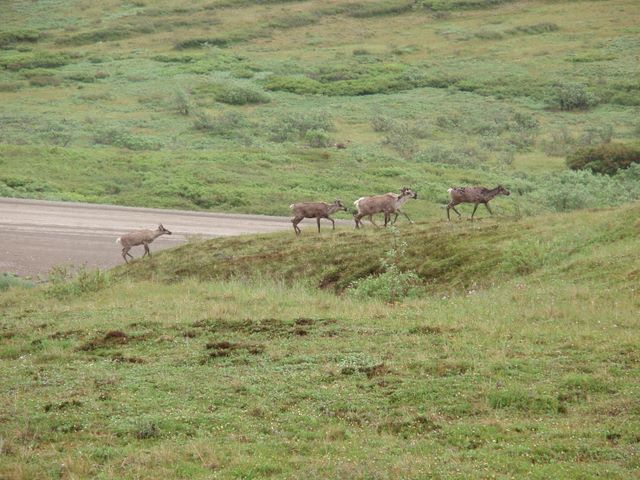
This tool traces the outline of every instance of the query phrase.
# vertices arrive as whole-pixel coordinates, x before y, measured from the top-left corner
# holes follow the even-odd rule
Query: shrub
[[[193,126],[198,130],[205,131],[215,135],[224,135],[229,136],[236,130],[246,124],[246,118],[242,113],[230,111],[231,112],[225,112],[215,115],[211,115],[205,112],[198,113],[194,121]]]
[[[159,149],[161,145],[155,140],[147,138],[142,136],[134,135],[128,132],[120,130],[116,128],[108,128],[95,133],[93,139],[95,144],[111,145],[132,150],[155,150]]]
[[[566,126],[562,125],[559,129],[551,132],[551,140],[545,141],[542,144],[543,150],[547,155],[556,156],[561,156],[566,155],[573,150],[577,140],[573,136]]]
[[[588,146],[598,144],[606,144],[611,142],[613,135],[613,127],[610,125],[602,125],[600,126],[591,126],[587,127],[581,136],[579,140],[582,145]]]
[[[183,90],[177,90],[175,97],[175,108],[178,113],[182,115],[189,115],[193,107],[192,106],[191,100],[188,94]]]
[[[50,75],[41,75],[35,76],[30,78],[29,81],[30,85],[38,87],[56,86],[60,84],[61,80],[57,77]]]
[[[34,284],[31,280],[24,279],[12,273],[5,272],[0,274],[0,292],[7,290],[10,288],[30,288],[34,286]]]
[[[270,136],[271,141],[282,142],[294,140],[298,138],[304,138],[306,134],[309,130],[318,130],[327,132],[335,130],[333,119],[326,111],[315,111],[310,112],[290,114],[283,117],[273,126],[273,130]]]
[[[317,148],[328,147],[333,143],[329,135],[325,130],[319,129],[311,129],[307,130],[304,137],[309,146]]]
[[[16,71],[24,69],[45,68],[55,68],[66,65],[71,61],[68,55],[60,53],[44,52],[40,52],[33,54],[23,54],[10,56],[0,59],[0,66],[2,66],[9,70]]]
[[[396,15],[406,13],[412,10],[416,2],[404,0],[398,1],[387,1],[372,3],[356,3],[352,5],[350,9],[346,12],[348,16],[359,18],[366,18],[379,16]]]
[[[413,156],[418,151],[418,143],[413,137],[410,129],[408,125],[404,123],[398,123],[385,136],[383,140],[383,144],[389,145],[404,158],[407,159]]]
[[[19,82],[13,82],[9,83],[0,83],[0,92],[15,92],[19,90],[23,87],[23,84]]]
[[[607,143],[592,147],[578,150],[567,158],[567,165],[573,170],[589,170],[595,173],[599,173],[611,175],[616,173],[620,169],[625,169],[635,163],[640,163],[640,148],[614,143]]]
[[[554,92],[553,105],[563,111],[582,110],[586,110],[598,104],[598,100],[597,97],[590,93],[583,84],[563,84],[556,86]]]
[[[113,29],[109,29],[86,32],[74,35],[70,37],[58,40],[56,43],[66,45],[73,45],[75,46],[84,45],[101,42],[114,41],[130,37],[134,35],[134,31],[123,28],[115,28]]]
[[[49,274],[49,286],[46,291],[48,295],[58,299],[63,299],[72,296],[76,296],[92,292],[96,292],[109,286],[111,282],[109,274],[98,269],[89,271],[84,268],[80,269],[74,277],[65,267],[54,267]]]
[[[375,132],[385,132],[389,131],[393,129],[396,123],[394,119],[390,117],[378,114],[377,114],[372,117],[371,121],[372,127]]]
[[[205,92],[209,91],[213,93],[216,101],[223,103],[234,105],[241,105],[267,103],[272,99],[263,91],[251,86],[242,85],[237,83],[226,83],[218,82],[201,88],[200,90]]]
[[[175,45],[175,48],[179,50],[186,49],[197,49],[202,48],[213,47],[213,46],[222,48],[227,47],[233,42],[230,38],[218,37],[212,38],[199,38],[191,39],[180,42]]]
[[[430,145],[427,149],[421,151],[415,156],[415,160],[419,162],[426,162],[469,167],[476,167],[483,163],[487,160],[487,153],[474,146],[452,147],[445,147],[438,144]]]
[[[349,293],[354,296],[363,298],[365,297],[381,299],[389,303],[395,303],[416,293],[419,282],[419,276],[413,271],[402,271],[398,265],[405,255],[407,244],[405,241],[400,239],[400,231],[396,228],[391,226],[391,231],[393,235],[391,248],[387,251],[384,258],[379,259],[384,273],[373,275],[354,282],[349,287]]]
[[[0,32],[0,47],[4,47],[20,42],[28,42],[33,43],[37,42],[40,38],[39,32],[30,30],[18,30],[16,31]]]

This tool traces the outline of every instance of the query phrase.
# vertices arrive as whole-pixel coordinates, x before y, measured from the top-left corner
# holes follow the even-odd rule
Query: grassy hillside
[[[420,194],[404,208],[417,222],[400,219],[395,229],[325,229],[318,235],[308,220],[299,238],[291,232],[193,242],[110,271],[81,272],[72,280],[59,268],[39,287],[8,274],[0,278],[0,479],[86,479],[239,478],[444,479],[492,478],[629,479],[640,470],[639,300],[640,164],[608,177],[565,168],[565,156],[583,146],[638,142],[640,8],[635,1],[451,0],[387,1],[49,1],[3,3],[0,37],[0,195],[184,208],[284,214],[293,200],[359,197],[411,184]],[[452,184],[505,184],[513,194],[492,201],[495,217],[480,209],[476,222],[445,220],[446,189]]]
[[[640,271],[638,205],[617,209],[541,217],[537,221],[404,225],[398,229],[408,248],[399,258],[401,269],[415,269],[422,281],[416,293],[402,303],[390,304],[345,292],[341,296],[314,286],[338,287],[380,268],[378,259],[393,243],[392,233],[374,232],[264,236],[210,241],[164,252],[110,272],[85,273],[70,283],[58,279],[35,289],[12,288],[0,295],[0,366],[5,376],[0,388],[0,470],[5,478],[318,478],[631,478],[638,469],[640,416],[637,379],[640,372],[637,279]]]
[[[594,179],[565,172],[564,157],[581,146],[610,142],[635,143],[638,137],[638,68],[640,9],[635,1],[400,1],[184,1],[159,2],[107,0],[99,3],[83,1],[11,2],[5,6],[0,31],[0,165],[0,195],[184,208],[284,214],[292,200],[341,198],[345,201],[411,184],[427,201],[413,205],[417,214],[433,216],[451,184],[504,183],[514,188],[527,213],[573,209],[598,196],[591,206],[616,205],[640,196],[635,180]],[[563,183],[586,194],[567,206],[537,200],[556,187],[559,170]],[[333,143],[349,141],[345,150],[335,150]]]

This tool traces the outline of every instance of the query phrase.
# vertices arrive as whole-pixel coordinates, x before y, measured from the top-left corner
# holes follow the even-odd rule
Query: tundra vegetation
[[[5,478],[296,478],[303,470],[307,478],[473,478],[481,471],[485,477],[631,479],[637,471],[640,450],[638,287],[638,204],[609,210],[576,212],[513,220],[492,217],[481,222],[433,222],[394,229],[340,231],[295,237],[288,232],[258,236],[217,239],[164,252],[104,274],[83,274],[72,280],[31,288],[11,287],[0,295],[1,441],[0,469]],[[391,270],[404,275],[384,278]]]
[[[0,31],[0,195],[149,206],[288,215],[291,202],[341,197],[346,204],[364,195],[410,185],[421,196],[403,207],[417,224],[399,223],[399,230],[370,229],[218,239],[161,253],[108,272],[58,270],[40,287],[5,274],[0,285],[0,475],[4,478],[374,478],[632,478],[640,468],[638,237],[640,166],[634,158],[640,134],[639,43],[640,10],[636,1],[456,0],[294,1],[76,0],[65,2],[4,2]],[[478,222],[445,222],[449,186],[505,185],[512,195],[492,200],[495,215]]]

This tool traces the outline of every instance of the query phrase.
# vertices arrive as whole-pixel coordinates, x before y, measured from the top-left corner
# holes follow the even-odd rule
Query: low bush
[[[114,28],[112,29],[107,29],[81,33],[63,39],[59,39],[56,43],[63,45],[71,45],[75,46],[86,45],[94,43],[120,40],[126,38],[133,36],[135,32],[134,30],[122,28]]]
[[[330,136],[325,130],[319,129],[309,129],[305,134],[304,138],[308,145],[315,148],[322,148],[331,146],[333,142],[332,141]]]
[[[181,115],[187,116],[192,111],[193,107],[190,97],[185,91],[180,89],[176,92],[175,97],[174,103],[176,111]]]
[[[18,30],[14,31],[0,32],[0,47],[6,47],[12,45],[16,43],[25,42],[34,43],[39,41],[40,37],[40,33],[36,31],[30,30]]]
[[[18,71],[23,69],[46,68],[57,68],[68,64],[72,61],[69,56],[61,53],[45,52],[41,52],[30,54],[19,54],[7,56],[1,59],[0,60],[0,66],[13,71]]]
[[[132,134],[129,132],[114,128],[108,128],[95,133],[93,138],[94,144],[110,145],[136,151],[145,150],[155,150],[159,149],[161,145],[158,141],[142,136]]]
[[[211,115],[205,112],[199,112],[196,117],[193,124],[195,129],[207,132],[216,135],[230,136],[232,134],[239,128],[243,127],[246,123],[246,118],[242,113],[230,111],[228,112],[223,112],[215,115]]]
[[[472,145],[457,147],[446,147],[439,144],[433,144],[426,149],[419,152],[414,156],[414,160],[418,162],[425,162],[459,166],[471,168],[477,167],[485,162],[488,157],[486,152]]]
[[[34,76],[29,79],[29,84],[33,86],[40,87],[55,86],[60,85],[61,81],[59,78],[51,75],[37,75],[39,76]]]
[[[353,4],[345,13],[349,16],[357,18],[366,18],[402,14],[411,11],[416,3],[415,1],[399,0],[386,0],[381,2],[359,3]]]
[[[87,293],[96,292],[109,286],[111,282],[109,273],[98,269],[91,271],[81,268],[74,276],[66,267],[54,267],[48,275],[49,285],[46,291],[49,296],[59,299],[64,299],[69,297],[78,296]]]
[[[554,87],[553,97],[551,106],[564,111],[581,110],[586,110],[596,105],[599,101],[597,97],[587,90],[585,85],[581,84],[561,84]]]
[[[31,280],[24,279],[12,273],[6,272],[0,274],[0,292],[8,290],[10,288],[30,288],[34,286],[34,284]]]
[[[354,281],[349,288],[349,293],[355,297],[364,298],[376,298],[392,304],[401,301],[405,298],[415,294],[421,279],[413,270],[403,271],[399,265],[406,253],[407,243],[401,239],[399,229],[391,227],[393,237],[391,247],[380,261],[383,273],[372,275],[360,280]]]
[[[278,120],[271,128],[270,140],[277,142],[282,142],[291,141],[305,137],[308,131],[312,130],[329,132],[335,129],[333,118],[327,112],[321,111],[311,111],[313,112],[297,113],[286,115]]]
[[[234,105],[260,104],[270,102],[271,98],[261,90],[254,87],[247,86],[236,84],[219,84],[215,96],[216,101],[223,103]]]
[[[611,175],[616,173],[620,169],[625,169],[635,163],[640,163],[640,148],[636,146],[628,146],[623,144],[613,143],[606,143],[593,147],[579,149],[567,158],[567,166],[573,170],[589,170],[595,173],[599,173]]]

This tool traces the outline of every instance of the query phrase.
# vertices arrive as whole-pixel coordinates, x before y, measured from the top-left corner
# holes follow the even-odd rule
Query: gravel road
[[[11,272],[23,276],[46,275],[53,267],[58,265],[108,268],[124,262],[120,253],[121,247],[115,243],[116,238],[127,232],[144,228],[155,229],[159,222],[174,233],[170,236],[166,235],[158,237],[150,247],[152,252],[173,247],[186,242],[190,236],[205,238],[287,230],[293,231],[289,218],[257,215],[225,214],[76,203],[0,198],[0,272]],[[130,251],[136,258],[142,255],[143,247],[135,247]],[[315,221],[307,220],[309,233],[315,229]]]

